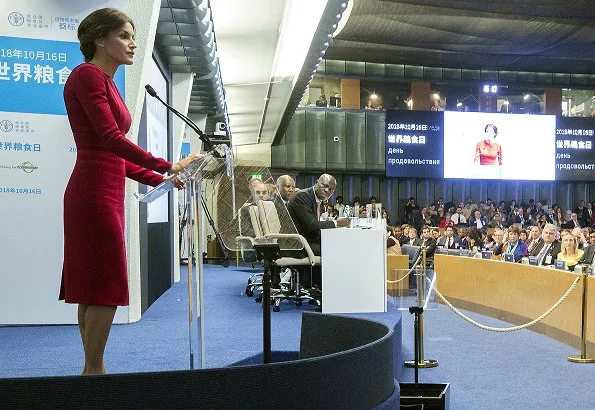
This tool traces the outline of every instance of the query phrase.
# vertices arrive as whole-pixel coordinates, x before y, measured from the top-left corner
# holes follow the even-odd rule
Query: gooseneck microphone
[[[148,84],[146,84],[145,88],[149,95],[155,98],[180,118],[194,130],[198,134],[199,138],[204,144],[206,151],[210,152],[217,157],[221,157],[221,155],[215,148],[213,144],[208,137],[203,132],[191,119],[184,115],[168,104],[161,99],[156,92],[153,87]]]

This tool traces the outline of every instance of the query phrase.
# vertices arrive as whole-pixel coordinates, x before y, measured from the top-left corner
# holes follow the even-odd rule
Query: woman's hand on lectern
[[[175,174],[179,172],[183,169],[190,165],[193,162],[204,157],[206,155],[197,153],[193,153],[184,158],[178,162],[172,165],[168,172],[171,174]]]
[[[177,189],[182,189],[186,187],[186,181],[180,179],[178,175],[174,173],[174,175],[165,176],[163,180],[163,182],[167,181],[171,181]]]

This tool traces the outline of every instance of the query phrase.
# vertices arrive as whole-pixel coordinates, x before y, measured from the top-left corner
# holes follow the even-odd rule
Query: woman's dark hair
[[[89,62],[93,59],[96,49],[95,41],[99,40],[107,36],[112,31],[119,29],[127,23],[130,23],[134,30],[134,23],[125,13],[113,8],[105,8],[94,11],[82,20],[79,26],[77,35],[80,43],[80,49],[84,57],[85,62]]]
[[[498,133],[498,130],[496,125],[492,124],[487,124],[484,129],[484,133],[488,131],[487,130],[488,128],[492,128],[495,134],[494,137],[496,137]]]

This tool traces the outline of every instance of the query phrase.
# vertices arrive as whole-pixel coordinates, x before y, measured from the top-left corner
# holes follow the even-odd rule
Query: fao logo
[[[16,26],[21,26],[24,22],[24,18],[22,14],[18,12],[11,12],[8,17],[8,20],[11,25]]]
[[[0,130],[4,132],[10,132],[13,128],[13,124],[11,121],[7,120],[1,120],[0,123]]]

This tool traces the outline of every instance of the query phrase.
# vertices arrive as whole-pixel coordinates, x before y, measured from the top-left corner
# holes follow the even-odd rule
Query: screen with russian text
[[[461,179],[510,180],[539,180],[544,181],[563,180],[590,181],[595,180],[595,162],[593,150],[594,119],[545,115],[464,112],[439,112],[386,110],[386,175],[390,177],[406,177]]]

